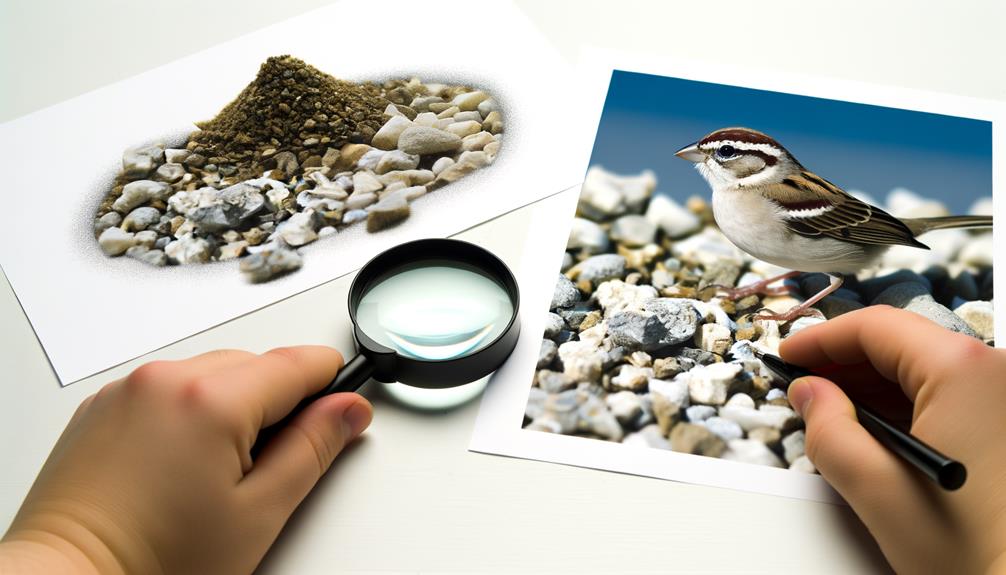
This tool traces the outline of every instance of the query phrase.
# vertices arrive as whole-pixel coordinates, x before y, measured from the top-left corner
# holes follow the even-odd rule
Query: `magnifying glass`
[[[516,280],[510,269],[494,254],[474,244],[454,239],[424,239],[398,245],[377,255],[362,267],[351,285],[349,295],[349,312],[358,353],[326,388],[301,402],[283,421],[273,427],[280,428],[312,401],[329,394],[355,391],[371,378],[384,383],[401,383],[418,388],[439,389],[460,386],[481,379],[496,370],[514,350],[519,336],[519,292]],[[271,434],[264,429],[259,442]]]

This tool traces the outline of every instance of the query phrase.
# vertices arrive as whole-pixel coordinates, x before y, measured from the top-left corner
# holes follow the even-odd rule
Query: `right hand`
[[[806,420],[806,453],[821,473],[848,502],[867,527],[892,566],[900,573],[963,573],[1006,572],[1006,351],[990,348],[974,338],[949,331],[914,313],[876,305],[801,331],[785,341],[780,352],[788,362],[807,367],[848,366],[829,373],[843,388],[820,376],[795,380],[789,390],[790,401]],[[968,480],[957,492],[945,491],[879,443],[857,421],[853,406],[844,391],[851,386],[899,386],[902,393],[912,402],[911,433],[967,466]]]

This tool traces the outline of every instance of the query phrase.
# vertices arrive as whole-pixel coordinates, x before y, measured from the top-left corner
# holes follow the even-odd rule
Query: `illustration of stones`
[[[756,317],[762,307],[781,312],[819,291],[829,280],[822,274],[804,274],[787,283],[792,295],[728,300],[717,294],[716,286],[743,286],[784,271],[742,253],[717,229],[704,194],[690,197],[683,206],[666,194],[655,194],[658,182],[651,171],[624,177],[595,166],[588,171],[568,240],[565,259],[555,287],[524,420],[525,429],[574,435],[815,473],[815,469],[804,453],[804,425],[751,348],[776,353],[782,340],[800,330],[864,306],[883,303],[916,312],[950,329],[993,343],[992,248],[990,231],[946,230],[924,236],[931,251],[897,247],[888,252],[878,267],[846,280],[845,286],[816,305],[817,313],[785,324]],[[892,191],[885,208],[897,216],[948,215],[945,205],[904,190]],[[990,214],[991,197],[974,204],[972,214]]]
[[[199,124],[183,147],[173,148],[157,143],[131,148],[123,152],[122,167],[94,217],[94,235],[103,253],[110,257],[126,256],[156,266],[192,264],[241,259],[239,269],[251,283],[263,282],[299,269],[303,260],[297,249],[358,223],[369,232],[378,232],[411,217],[414,201],[493,163],[499,151],[504,129],[502,112],[490,94],[475,87],[424,82],[417,78],[360,83],[339,80],[289,56],[277,56],[263,63],[256,78],[213,119]]]

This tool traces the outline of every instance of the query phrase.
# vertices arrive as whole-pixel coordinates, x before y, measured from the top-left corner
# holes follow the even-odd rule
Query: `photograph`
[[[250,283],[261,283],[300,269],[303,259],[297,248],[331,236],[356,223],[373,233],[398,224],[410,216],[412,202],[493,162],[501,144],[504,117],[492,94],[473,87],[424,81],[416,77],[359,83],[340,80],[290,55],[268,57],[252,82],[213,118],[197,124],[199,128],[174,145],[162,141],[131,147],[122,153],[122,166],[94,216],[94,235],[105,256],[125,256],[153,266],[180,265],[239,260],[239,269]]]
[[[992,121],[618,70],[612,73],[591,156],[547,316],[522,425],[523,430],[566,435],[811,473],[817,472],[804,450],[804,425],[779,382],[759,357],[779,354],[780,343],[799,331],[868,306],[886,305],[915,312],[950,330],[993,344]]]

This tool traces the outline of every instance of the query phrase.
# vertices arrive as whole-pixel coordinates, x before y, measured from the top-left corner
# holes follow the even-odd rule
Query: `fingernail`
[[[372,410],[365,402],[356,402],[345,410],[342,415],[342,419],[348,430],[350,438],[356,437],[368,427],[372,419]]]
[[[813,398],[813,391],[812,386],[809,380],[805,378],[799,378],[790,383],[788,394],[789,401],[796,411],[800,414],[801,418],[805,417],[805,414],[809,405]]]

